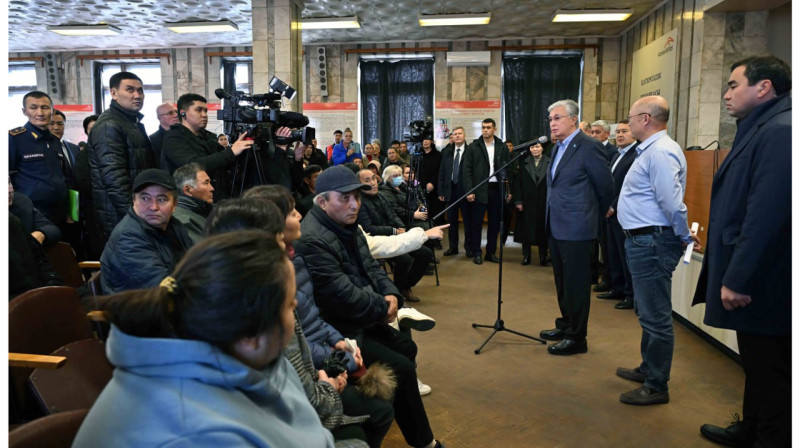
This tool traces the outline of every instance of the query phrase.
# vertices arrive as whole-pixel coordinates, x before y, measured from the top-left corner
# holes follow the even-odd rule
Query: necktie
[[[452,181],[454,183],[458,183],[459,178],[460,160],[460,148],[456,148],[456,154],[454,160],[453,168]]]
[[[65,167],[72,168],[72,164],[70,158],[70,153],[64,142],[62,141],[61,143],[62,151],[65,161]]]

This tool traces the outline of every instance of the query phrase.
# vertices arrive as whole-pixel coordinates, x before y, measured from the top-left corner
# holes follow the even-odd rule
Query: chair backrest
[[[54,352],[52,356],[63,356],[67,358],[66,364],[58,370],[35,369],[31,375],[29,380],[34,394],[45,412],[50,414],[80,409],[91,408],[99,395],[112,377],[113,369],[106,356],[104,343],[94,339],[85,339],[68,344]]]
[[[93,333],[91,325],[82,306],[75,288],[56,286],[39,288],[25,292],[9,302],[9,352],[48,355],[71,342],[91,338]],[[26,421],[42,415],[26,381],[33,370],[26,368],[13,368],[9,370],[11,387],[10,393],[12,405],[11,422]]]
[[[46,251],[46,255],[49,260],[58,274],[63,280],[65,285],[77,288],[84,285],[84,279],[75,254],[72,248],[68,243],[63,242],[59,242],[50,246]]]
[[[72,444],[83,421],[88,413],[88,409],[81,409],[52,415],[40,418],[17,428],[9,433],[9,448],[38,448],[42,447],[57,448],[69,448]]]

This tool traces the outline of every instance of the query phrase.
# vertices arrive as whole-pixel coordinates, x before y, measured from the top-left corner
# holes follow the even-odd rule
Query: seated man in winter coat
[[[155,287],[171,272],[192,244],[187,232],[181,223],[171,219],[176,206],[177,190],[174,180],[166,171],[148,168],[135,177],[133,184],[133,204],[127,214],[113,230],[101,257],[101,280],[104,293],[111,294],[126,290]]]

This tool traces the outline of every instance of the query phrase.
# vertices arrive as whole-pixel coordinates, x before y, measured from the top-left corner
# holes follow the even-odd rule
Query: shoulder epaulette
[[[22,127],[19,127],[9,130],[9,134],[13,136],[15,136],[23,133],[27,130],[24,126],[20,126]]]

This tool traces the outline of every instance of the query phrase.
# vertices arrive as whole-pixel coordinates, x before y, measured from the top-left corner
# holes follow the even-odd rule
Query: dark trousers
[[[743,422],[751,427],[755,432],[755,447],[789,447],[791,443],[791,397],[791,336],[769,336],[748,334],[737,330],[737,339],[742,362],[745,373],[745,385],[743,405]]]
[[[450,248],[458,249],[459,239],[459,226],[458,215],[460,210],[464,223],[465,235],[465,243],[464,247],[467,252],[471,252],[471,242],[470,221],[469,204],[465,199],[447,211],[447,222],[451,224],[448,230],[448,237]],[[454,201],[463,196],[464,191],[460,184],[451,183],[451,199]]]
[[[615,214],[608,218],[607,223],[607,244],[608,248],[607,255],[606,272],[613,293],[623,294],[626,299],[633,299],[633,285],[630,271],[625,256],[625,236]]]
[[[367,367],[376,362],[381,362],[389,366],[397,376],[397,387],[394,400],[394,413],[397,424],[401,431],[407,444],[414,447],[420,447],[429,444],[434,438],[419,391],[417,381],[415,357],[417,353],[417,346],[410,337],[384,324],[379,324],[365,329],[363,340],[361,347],[363,359]]]
[[[510,234],[511,228],[512,215],[516,212],[516,208],[514,204],[507,202],[503,202],[503,227],[501,237],[501,245],[505,245],[507,243],[507,239]]]
[[[343,405],[343,411],[345,415],[353,416],[370,415],[369,419],[361,425],[365,434],[365,440],[371,448],[375,448],[380,447],[383,439],[391,426],[394,419],[394,413],[392,403],[388,401],[377,398],[372,398],[364,396],[357,391],[354,386],[348,385],[340,395]]]
[[[557,240],[550,233],[548,242],[552,260],[557,296],[561,317],[555,320],[556,328],[563,330],[567,339],[582,341],[586,338],[590,306],[591,289],[590,254],[597,240],[575,241]]]
[[[543,240],[541,244],[538,245],[539,262],[542,266],[546,264],[547,255],[548,247],[547,240]],[[522,243],[522,251],[523,257],[528,258],[531,256],[531,249],[532,245],[529,243]]]
[[[417,284],[424,275],[428,265],[433,259],[433,253],[431,249],[425,246],[420,247],[420,248],[402,255],[390,259],[394,264],[394,283],[401,291],[405,291]]]
[[[480,248],[482,228],[484,214],[488,213],[488,221],[486,251],[487,254],[495,254],[500,230],[500,185],[496,182],[488,184],[488,204],[482,204],[475,202],[471,203],[471,215],[470,220],[471,236],[470,234],[472,252],[476,255],[480,253]]]
[[[602,281],[608,284],[608,273],[607,269],[608,259],[608,248],[606,240],[606,235],[607,231],[606,220],[603,215],[600,219],[598,225],[598,239],[593,248],[591,258],[591,277],[593,282],[601,276],[603,277]]]

